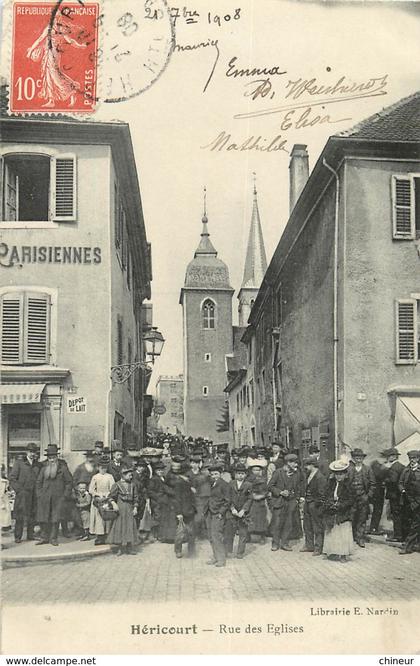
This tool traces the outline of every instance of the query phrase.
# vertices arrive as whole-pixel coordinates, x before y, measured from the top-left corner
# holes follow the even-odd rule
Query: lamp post
[[[143,335],[144,348],[145,352],[145,360],[127,364],[116,365],[111,367],[111,379],[116,383],[122,384],[128,380],[138,369],[142,369],[146,373],[150,373],[153,371],[149,364],[153,365],[155,357],[160,356],[165,342],[165,340],[161,332],[155,327],[149,327]]]

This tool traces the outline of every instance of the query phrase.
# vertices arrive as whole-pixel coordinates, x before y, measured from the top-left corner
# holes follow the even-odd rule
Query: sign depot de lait
[[[24,264],[46,263],[51,264],[100,264],[102,259],[101,256],[101,248],[97,247],[81,246],[22,246],[12,245],[2,242],[0,245],[0,265],[4,267],[22,266]]]

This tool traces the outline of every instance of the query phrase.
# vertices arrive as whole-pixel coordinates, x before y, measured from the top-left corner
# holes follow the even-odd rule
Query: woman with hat
[[[37,519],[41,526],[41,538],[36,545],[50,544],[58,547],[58,532],[59,522],[64,519],[64,506],[65,500],[71,496],[72,484],[72,477],[65,461],[58,458],[58,449],[56,445],[48,445],[46,452],[47,460],[42,463],[36,482],[37,506]]]
[[[118,515],[111,527],[107,540],[108,543],[119,546],[117,555],[121,555],[125,552],[128,554],[137,554],[133,547],[139,544],[138,533],[135,518],[138,500],[137,495],[136,486],[133,482],[133,467],[129,466],[123,465],[121,469],[121,479],[117,482],[113,484],[109,494],[110,499],[116,502],[118,506]]]
[[[305,480],[299,468],[298,456],[292,452],[285,456],[285,467],[276,469],[268,485],[268,489],[271,495],[270,508],[272,512],[271,530],[272,536],[272,551],[278,551],[280,547],[287,552],[293,550],[288,542],[292,539],[298,539],[302,537],[302,532],[299,508],[305,494]]]
[[[325,529],[324,535],[323,552],[329,559],[334,559],[346,562],[348,556],[353,553],[352,514],[355,500],[354,493],[349,475],[349,463],[342,460],[337,460],[328,465],[333,475],[329,477],[325,494],[322,504]]]
[[[92,477],[88,491],[92,498],[90,517],[90,533],[96,536],[95,545],[101,545],[105,544],[106,536],[110,528],[110,523],[103,520],[98,507],[101,500],[108,497],[114,482],[113,476],[107,472],[109,461],[108,457],[103,456],[97,460],[98,468],[98,472]]]

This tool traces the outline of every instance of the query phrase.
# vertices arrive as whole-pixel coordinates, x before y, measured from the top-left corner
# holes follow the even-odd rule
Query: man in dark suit
[[[182,544],[186,541],[188,545],[188,555],[192,557],[195,553],[195,541],[194,518],[196,511],[195,499],[191,481],[187,475],[189,468],[187,461],[181,463],[180,469],[177,475],[177,479],[173,486],[174,496],[173,503],[176,517],[178,523],[175,536],[174,545],[175,554],[177,558],[182,558]]]
[[[37,517],[38,521],[41,525],[41,540],[36,545],[50,544],[58,547],[58,531],[59,523],[63,518],[65,500],[71,496],[72,484],[72,477],[70,473],[66,462],[62,459],[58,459],[58,449],[56,445],[48,445],[46,452],[47,460],[42,463],[36,482],[37,506]]]
[[[406,554],[410,554],[416,551],[420,552],[420,450],[412,450],[407,452],[409,460],[409,465],[401,472],[399,483],[399,489],[401,493],[401,501],[403,509],[403,514],[406,521],[407,529],[407,534],[404,545],[400,551],[401,555]]]
[[[366,455],[360,448],[355,448],[351,453],[352,459],[350,462],[348,474],[355,499],[354,511],[352,520],[353,536],[354,540],[361,548],[365,548],[366,530],[366,524],[369,513],[369,503],[374,494],[376,486],[376,481],[372,471],[363,462]]]
[[[271,531],[272,533],[272,550],[277,551],[281,546],[282,550],[291,551],[292,549],[289,544],[290,538],[300,538],[302,535],[299,512],[299,505],[305,494],[305,481],[303,477],[303,473],[298,469],[298,456],[295,454],[286,454],[285,459],[286,467],[277,469],[274,473],[268,484],[268,488],[271,498],[270,506],[272,513]]]
[[[206,563],[219,567],[223,567],[226,563],[225,534],[226,517],[231,505],[231,492],[229,484],[221,478],[221,474],[223,467],[219,462],[208,463],[208,468],[211,479],[211,486],[210,495],[205,509],[205,513],[207,525],[207,530],[213,552],[213,558]]]
[[[399,487],[399,481],[405,466],[397,460],[400,455],[399,451],[395,448],[391,448],[383,451],[381,455],[386,459],[386,464],[387,472],[384,481],[386,491],[385,496],[389,501],[392,521],[393,523],[393,538],[389,541],[399,542],[403,541],[401,513],[401,507],[400,503],[401,495]]]
[[[35,459],[38,448],[35,443],[29,443],[26,448],[26,456],[23,460],[19,459],[15,460],[9,479],[10,485],[16,494],[14,506],[15,527],[14,534],[16,543],[20,543],[22,539],[24,525],[26,520],[27,528],[27,541],[35,540],[34,533],[34,527],[36,520],[36,482],[40,467]]]
[[[232,554],[235,534],[237,533],[239,538],[236,558],[241,559],[244,557],[246,544],[248,537],[248,516],[252,502],[252,483],[246,480],[246,466],[239,463],[232,467],[232,473],[235,477],[229,484],[231,491],[231,515],[227,514],[225,533],[225,543],[228,554]]]
[[[303,521],[303,526],[305,538],[305,545],[301,548],[301,552],[312,552],[313,556],[318,556],[322,554],[324,531],[322,516],[322,502],[326,489],[327,479],[319,469],[319,462],[315,456],[310,456],[303,461],[307,476],[306,482],[305,499]]]

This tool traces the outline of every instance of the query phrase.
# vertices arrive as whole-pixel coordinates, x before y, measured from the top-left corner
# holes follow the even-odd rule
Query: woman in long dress
[[[89,487],[89,493],[92,497],[90,517],[90,533],[96,536],[95,545],[104,545],[106,536],[110,529],[110,522],[102,520],[98,507],[99,501],[108,497],[114,484],[114,478],[107,470],[109,462],[108,458],[104,457],[99,459],[98,465],[99,471],[92,478]]]
[[[121,555],[125,552],[128,554],[136,554],[135,546],[139,543],[138,531],[135,519],[138,501],[136,484],[133,481],[133,467],[123,467],[121,471],[122,478],[112,486],[109,497],[117,503],[119,512],[117,517],[113,523],[107,539],[108,543],[120,546],[116,555]]]
[[[341,460],[336,460],[330,464],[329,468],[333,473],[328,482],[325,495],[323,499],[323,513],[325,529],[323,549],[323,553],[330,559],[345,562],[354,551],[352,528],[352,515],[354,503],[354,496],[348,475],[349,463]]]

